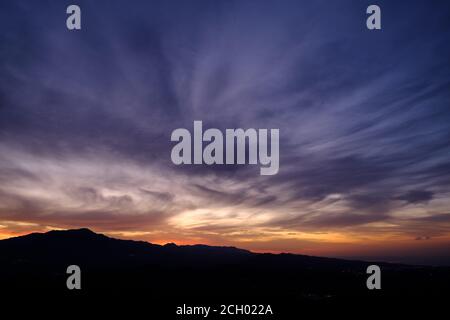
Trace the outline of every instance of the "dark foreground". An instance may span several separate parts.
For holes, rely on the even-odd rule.
[[[236,248],[200,246],[155,245],[144,242],[118,240],[94,233],[86,229],[64,231],[54,231],[44,234],[35,234],[0,241],[0,288],[2,292],[2,309],[19,313],[28,311],[43,312],[60,309],[71,314],[107,316],[114,315],[129,319],[139,318],[151,319],[301,319],[312,314],[334,316],[341,314],[357,316],[363,318],[368,315],[386,316],[393,313],[406,314],[421,312],[429,318],[443,310],[444,314],[449,300],[450,267],[423,267],[378,263],[382,271],[382,290],[368,290],[366,286],[366,267],[374,263],[285,254],[257,254]],[[78,265],[81,269],[81,290],[68,290],[66,285],[68,265]],[[237,312],[241,305],[257,305],[246,309],[260,314],[269,305],[274,315],[249,314],[222,315],[223,306],[233,305],[227,310]],[[210,315],[176,315],[177,307],[210,306]]]

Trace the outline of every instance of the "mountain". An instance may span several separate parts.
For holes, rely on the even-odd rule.
[[[288,254],[262,254],[232,247],[219,247],[202,245],[180,246],[174,244],[158,245],[146,242],[114,239],[87,229],[42,232],[0,241],[0,288],[10,293],[38,292],[42,296],[50,295],[59,297],[78,294],[66,288],[67,270],[68,265],[78,265],[82,272],[82,289],[78,295],[95,299],[107,296],[121,297],[120,301],[150,298],[157,305],[162,302],[211,301],[244,301],[271,302],[284,305],[283,310],[292,310],[293,306],[341,303],[349,299],[353,301],[396,301],[448,295],[450,269],[442,267],[425,267],[383,263],[376,263],[382,269],[382,290],[371,291],[366,288],[366,269],[372,262],[355,261]]]
[[[128,267],[138,265],[196,265],[201,264],[208,265],[228,262],[232,263],[237,262],[251,255],[249,251],[232,247],[213,247],[204,245],[180,246],[169,244],[163,246],[141,241],[121,240],[108,237],[102,234],[97,234],[87,228],[72,230],[52,231],[45,233],[36,233],[4,240],[0,240],[0,261],[6,264],[10,263],[22,265],[31,264],[51,267],[55,265],[79,264],[91,267],[98,267],[119,266]]]
[[[73,264],[81,265],[87,268],[103,268],[158,267],[170,268],[177,267],[203,268],[208,267],[245,267],[273,270],[279,269],[316,270],[328,269],[335,270],[364,270],[364,266],[369,265],[367,262],[355,261],[290,254],[261,254],[233,247],[224,247],[201,245],[185,245],[181,246],[171,243],[162,246],[142,241],[122,240],[108,237],[102,234],[97,234],[87,228],[61,231],[56,230],[45,233],[34,233],[27,235],[8,239],[0,240],[0,261],[4,270],[9,268],[16,274],[17,269],[27,268],[31,265],[35,268],[46,268],[50,270]],[[382,263],[387,269],[400,266],[394,265]]]

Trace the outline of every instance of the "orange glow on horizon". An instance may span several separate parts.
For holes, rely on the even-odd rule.
[[[419,252],[427,253],[436,250],[444,251],[450,244],[450,235],[420,240],[403,235],[392,233],[386,233],[380,234],[375,232],[366,234],[355,232],[290,232],[285,230],[269,229],[265,230],[256,227],[245,231],[226,234],[202,232],[195,233],[190,230],[144,231],[109,231],[92,228],[94,232],[101,233],[113,238],[142,241],[162,245],[169,243],[174,243],[178,245],[189,245],[202,244],[214,246],[232,246],[258,253],[289,253],[328,257],[374,256],[412,254]],[[51,226],[44,226],[23,222],[8,222],[0,223],[0,239],[21,236],[35,232],[45,232],[50,230],[61,229]]]

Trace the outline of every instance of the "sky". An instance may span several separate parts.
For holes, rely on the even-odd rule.
[[[289,252],[325,256],[376,259],[398,262],[450,265],[450,21],[449,1],[380,1],[382,30],[369,31],[366,27],[368,1],[106,1],[33,1],[7,0],[0,3],[0,238],[50,230],[86,227],[111,236],[160,243],[230,245],[261,252]],[[195,119],[203,121],[203,128],[278,128],[280,132],[280,169],[277,175],[261,176],[257,165],[173,165],[170,156],[174,143],[170,141],[171,132],[180,127],[192,131]],[[81,30],[69,31],[66,27],[66,6],[76,3],[81,7]]]

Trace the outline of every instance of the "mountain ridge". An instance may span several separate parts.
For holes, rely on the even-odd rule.
[[[143,245],[143,244],[155,247],[166,248],[194,248],[205,249],[234,250],[236,251],[257,254],[249,250],[244,249],[232,246],[214,246],[203,244],[182,245],[178,245],[172,242],[161,245],[141,240],[123,239],[111,237],[104,234],[95,232],[88,228],[81,228],[77,229],[53,230],[45,232],[34,232],[29,234],[3,239],[0,240],[0,244],[3,242],[11,242],[33,240],[42,240],[48,237],[48,239],[60,237],[65,238],[71,238],[81,240],[99,240],[103,241],[105,240],[118,241],[136,244],[137,245]]]
[[[294,312],[298,303],[315,306],[318,301],[339,304],[349,298],[370,304],[373,298],[391,301],[391,297],[400,297],[406,301],[411,298],[422,300],[425,295],[439,297],[449,291],[450,268],[413,266],[375,262],[382,270],[382,290],[375,292],[367,289],[366,282],[368,275],[366,271],[371,262],[290,254],[257,253],[233,247],[218,247],[203,245],[186,245],[180,246],[173,244],[160,245],[142,241],[114,239],[82,227],[82,229],[57,230],[0,240],[0,287],[14,296],[21,297],[26,292],[34,298],[39,295],[48,300],[63,297],[73,298],[74,294],[92,301],[116,296],[119,302],[128,301],[133,307],[138,300],[143,307],[149,298],[157,304],[170,301],[183,304],[187,301],[211,301],[236,303],[236,301],[277,302]],[[67,268],[72,265],[80,266],[82,277],[82,290],[78,293],[68,290],[66,284],[68,276]]]
[[[52,230],[45,232],[36,232],[28,234],[0,240],[0,251],[3,244],[10,243],[16,244],[31,245],[26,243],[28,241],[40,241],[61,240],[59,241],[74,240],[83,242],[88,241],[108,241],[118,244],[126,244],[138,246],[147,246],[152,249],[168,250],[177,251],[184,250],[190,253],[197,251],[201,251],[204,253],[219,251],[222,253],[234,253],[251,255],[255,256],[278,257],[299,257],[315,259],[325,259],[331,261],[343,261],[359,263],[368,263],[368,261],[345,259],[298,254],[286,252],[278,253],[266,253],[255,252],[233,246],[214,246],[203,244],[179,245],[172,242],[168,243],[162,245],[140,240],[122,239],[111,237],[104,234],[95,232],[88,228],[80,228],[78,229]],[[404,265],[385,262],[377,262],[388,265]]]

